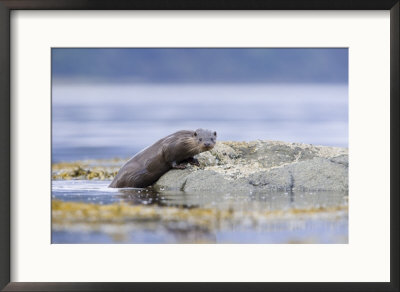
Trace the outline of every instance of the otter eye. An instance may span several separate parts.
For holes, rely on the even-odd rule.
[[[197,136],[197,132],[196,133],[195,131],[194,136]]]
[[[199,138],[199,141],[202,141],[202,138]]]
[[[214,135],[215,137],[217,134],[215,130]]]

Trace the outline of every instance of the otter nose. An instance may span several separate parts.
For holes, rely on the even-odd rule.
[[[210,147],[211,145],[211,143],[209,142],[205,142],[204,145],[206,147]]]

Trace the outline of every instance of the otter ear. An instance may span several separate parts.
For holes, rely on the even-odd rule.
[[[217,136],[217,132],[215,130],[214,132],[214,136]]]
[[[197,132],[194,132],[194,134],[192,134],[196,137],[197,136]]]

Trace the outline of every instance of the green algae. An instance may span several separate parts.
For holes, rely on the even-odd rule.
[[[52,179],[60,180],[69,180],[73,179],[88,180],[112,180],[117,173],[120,167],[123,163],[123,161],[119,159],[111,159],[109,160],[96,160],[84,161],[68,162],[54,163],[52,166]]]

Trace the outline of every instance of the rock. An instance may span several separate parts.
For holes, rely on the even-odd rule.
[[[219,161],[217,157],[213,155],[209,152],[207,152],[203,155],[198,157],[198,160],[200,164],[200,166],[212,166],[217,165]]]
[[[170,190],[179,190],[187,192],[223,192],[228,193],[235,192],[248,193],[260,191],[348,191],[348,150],[344,148],[323,146],[316,146],[307,144],[272,141],[256,141],[252,142],[218,142],[213,150],[198,155],[200,167],[193,167],[183,170],[172,170],[163,175],[154,185],[155,189]]]
[[[222,190],[225,192],[230,190],[234,190],[237,192],[249,192],[253,190],[252,186],[242,179],[234,181],[228,179],[223,175],[214,171],[210,170],[199,170],[199,171],[191,173],[187,178],[183,187],[181,191],[189,192],[193,192],[200,191],[204,192],[207,191],[214,190],[218,193]]]
[[[187,169],[183,170],[171,170],[160,178],[153,187],[158,191],[172,191],[176,190],[188,192],[197,192],[214,190],[215,192],[231,190],[245,192],[253,191],[253,187],[241,179],[237,181],[232,181],[228,179],[223,175],[212,170],[204,170],[200,169],[196,170],[190,170]]]
[[[334,157],[331,159],[329,160],[332,162],[344,165],[344,166],[348,167],[348,155],[339,155],[341,156]]]
[[[343,164],[332,162],[331,160],[324,158],[316,157],[310,160],[300,162],[287,166],[293,178],[293,190],[300,191],[323,191],[327,190],[340,191],[348,191],[348,166]]]
[[[157,182],[154,186],[155,189],[159,191],[168,190],[183,190],[188,176],[193,172],[189,169],[179,170],[173,169],[166,173],[169,175],[163,175]]]
[[[200,154],[196,157],[199,161],[200,167],[188,165],[184,170],[171,170],[164,174],[153,186],[157,190],[176,190],[191,192],[251,193],[261,191],[348,191],[348,149],[336,147],[320,146],[298,143],[288,143],[277,141],[259,141],[248,142],[218,142],[212,150]],[[81,161],[72,163],[63,163],[53,164],[52,175],[53,179],[81,179],[112,180],[121,166],[127,160],[113,159],[109,160]]]
[[[292,177],[290,171],[287,167],[282,168],[277,168],[267,171],[261,171],[251,174],[248,178],[248,183],[260,189],[278,191],[290,191],[292,188]]]

